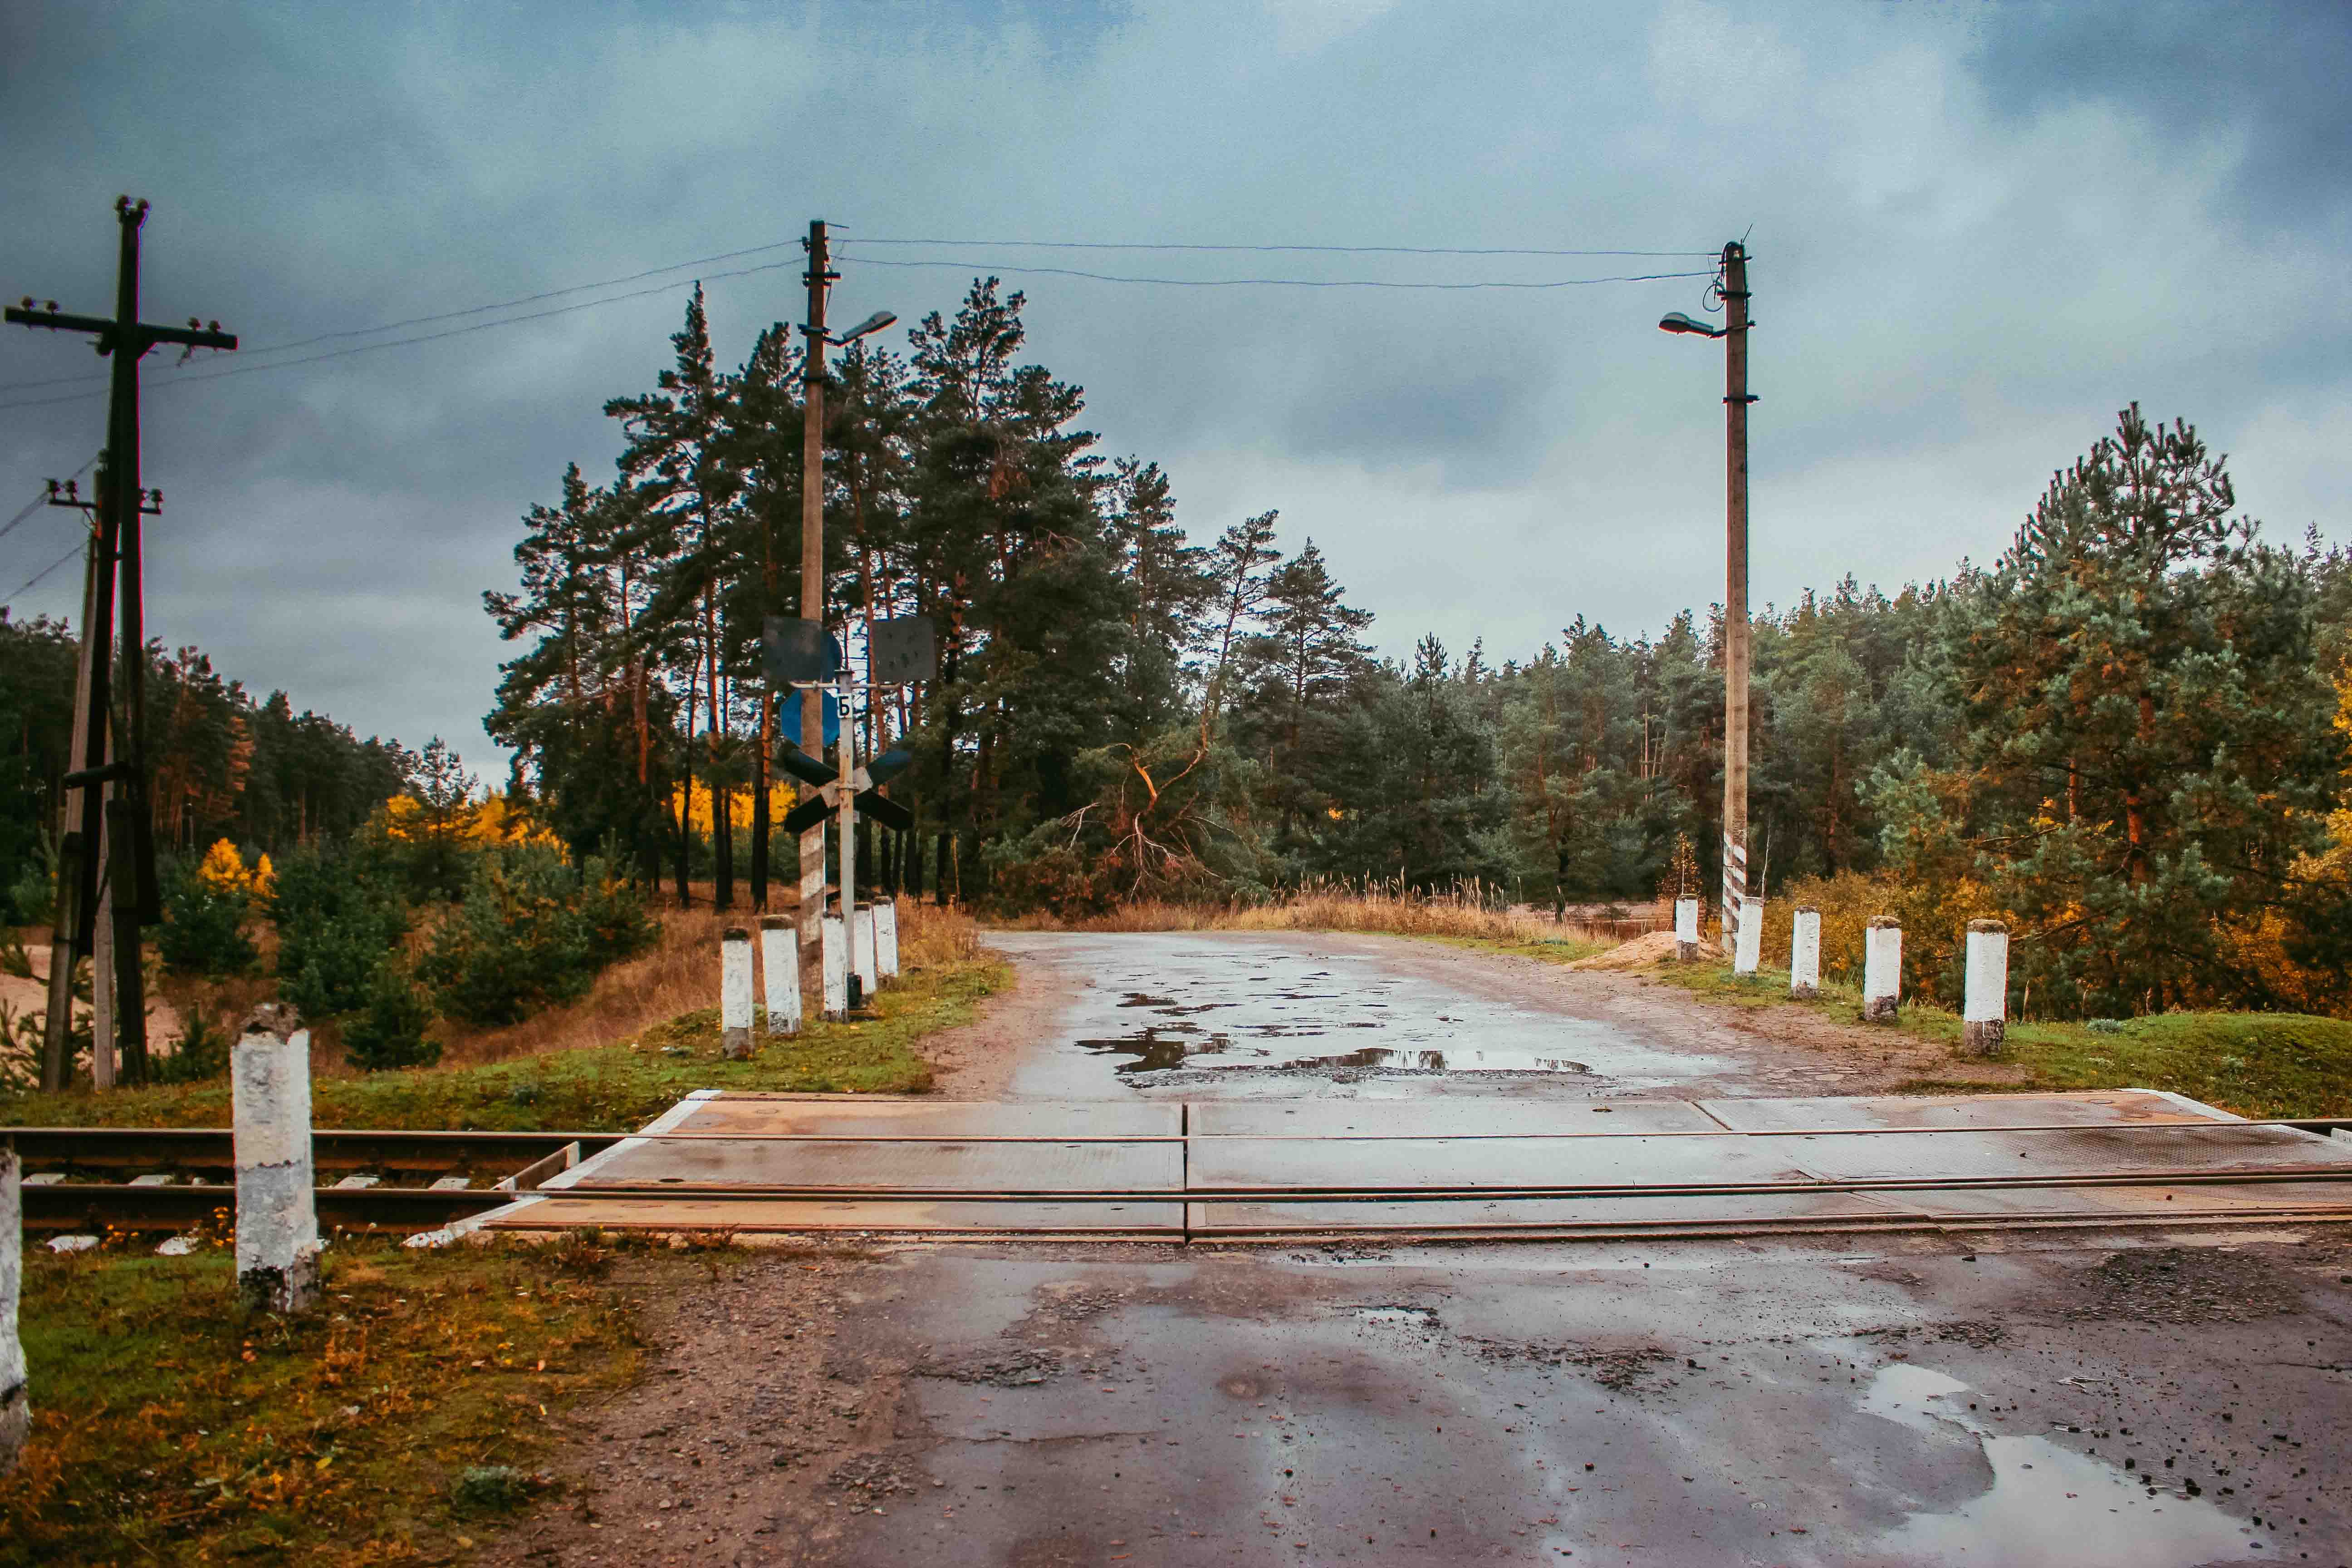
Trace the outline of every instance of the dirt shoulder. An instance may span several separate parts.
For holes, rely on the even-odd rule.
[[[878,1514],[923,1482],[893,1459],[905,1358],[841,1333],[845,1308],[861,1300],[872,1256],[853,1247],[773,1247],[637,1260],[615,1274],[617,1285],[644,1302],[645,1375],[621,1396],[562,1419],[562,1497],[495,1541],[476,1561],[502,1568],[541,1568],[551,1563],[726,1564],[801,1560],[821,1552],[870,1507]]]
[[[1012,984],[982,1003],[981,1016],[971,1023],[930,1034],[919,1048],[933,1068],[933,1095],[950,1101],[992,1101],[1004,1099],[1024,1048],[1053,1026],[1059,1014],[1084,986],[1084,977],[1037,954],[991,949],[1011,969]]]

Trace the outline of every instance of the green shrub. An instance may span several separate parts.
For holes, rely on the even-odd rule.
[[[452,1504],[461,1513],[509,1513],[527,1503],[535,1489],[535,1479],[513,1467],[502,1465],[469,1465],[458,1477],[451,1488]]]
[[[432,1066],[441,1058],[442,1042],[425,1037],[434,1015],[430,1000],[394,953],[380,960],[369,981],[362,1007],[344,1022],[343,1036],[346,1059],[354,1067],[369,1071]]]
[[[208,1021],[200,1007],[192,1007],[186,1018],[184,1034],[173,1052],[155,1058],[152,1068],[157,1081],[167,1084],[193,1083],[223,1076],[229,1070],[233,1043],[227,1032]]]
[[[646,915],[638,891],[613,879],[602,858],[592,858],[577,872],[565,864],[560,850],[541,845],[509,845],[479,858],[461,904],[437,929],[419,970],[444,1015],[478,1025],[500,1025],[518,1021],[535,1009],[569,1002],[584,994],[604,965],[645,947],[659,928]]]
[[[379,963],[400,943],[408,924],[408,910],[398,887],[364,844],[331,856],[304,850],[277,868],[269,909],[279,940],[277,967],[286,998],[306,1016],[323,1016],[345,1013],[362,1005]]]
[[[164,922],[156,934],[156,943],[165,967],[175,973],[219,976],[249,972],[258,962],[257,949],[244,930],[252,907],[248,891],[204,877],[197,863],[184,860],[170,868],[163,879]]]

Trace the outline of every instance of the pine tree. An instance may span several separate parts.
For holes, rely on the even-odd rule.
[[[1966,724],[1965,823],[1979,873],[2031,929],[2020,967],[2054,1010],[2128,1013],[2199,1001],[2252,1005],[2271,999],[2237,935],[2293,896],[2295,857],[2312,847],[2345,759],[2332,688],[2315,663],[2315,591],[2297,559],[2257,543],[2253,524],[2239,517],[2226,469],[2185,423],[2151,426],[2134,405],[2082,461],[2057,476],[1999,565],[1954,607],[1950,653]],[[1887,833],[1924,843],[1927,767],[1915,757],[1882,774],[1881,793],[1908,807]]]

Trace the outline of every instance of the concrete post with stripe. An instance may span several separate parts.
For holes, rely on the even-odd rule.
[[[320,1244],[315,1210],[309,1036],[292,1007],[264,1003],[243,1024],[232,1056],[233,1143],[236,1175],[236,1262],[240,1297],[253,1309],[289,1315],[306,1310],[318,1300]]]
[[[1812,999],[1819,995],[1820,941],[1820,913],[1817,908],[1803,905],[1794,911],[1792,923],[1790,982],[1791,995],[1801,999]]]
[[[802,1003],[798,943],[791,922],[780,916],[766,916],[760,921],[761,957],[767,1032],[772,1037],[795,1036],[802,1026]]]
[[[1747,872],[1744,845],[1727,834],[1723,840],[1721,926],[1721,945],[1737,959],[1738,934],[1743,918],[1746,898]]]
[[[1966,940],[1963,1042],[1967,1050],[1987,1058],[1997,1054],[2005,1040],[2005,1026],[2009,937],[2005,923],[1993,920],[1970,921]]]
[[[849,961],[844,922],[839,913],[829,910],[822,917],[821,953],[823,984],[823,1006],[825,1018],[837,1022],[845,1019],[849,1009],[848,990]]]
[[[1898,921],[1888,914],[1872,918],[1866,931],[1863,1016],[1865,1021],[1890,1022],[1896,1017],[1900,989],[1902,935]]]
[[[869,1005],[878,987],[879,978],[877,947],[877,924],[873,904],[859,901],[855,907],[852,931],[853,972],[857,979],[857,993],[863,1004]]]
[[[29,1432],[28,1373],[18,1327],[23,1256],[21,1168],[12,1142],[0,1142],[0,1475],[14,1468]]]
[[[1765,900],[1759,899],[1749,899],[1743,903],[1734,952],[1734,974],[1739,976],[1751,976],[1757,973],[1760,961],[1760,940]]]
[[[750,932],[742,927],[728,927],[722,934],[720,1019],[722,1056],[729,1060],[747,1059],[752,1052],[753,957]]]
[[[877,900],[874,907],[877,975],[884,981],[895,980],[900,973],[896,901],[896,898]]]

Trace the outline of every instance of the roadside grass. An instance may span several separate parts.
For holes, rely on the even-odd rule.
[[[338,1241],[324,1257],[325,1293],[320,1310],[289,1322],[238,1305],[232,1257],[217,1243],[180,1259],[107,1249],[60,1258],[39,1251],[26,1256],[20,1325],[31,1375],[32,1432],[16,1469],[0,1479],[0,1565],[188,1564],[238,1560],[331,1564],[448,1560],[548,1488],[532,1468],[555,1445],[550,1419],[575,1402],[633,1381],[640,1361],[633,1303],[602,1279],[609,1244],[580,1236],[538,1244],[507,1241],[416,1253],[380,1240]]]
[[[916,1047],[925,1035],[971,1021],[982,998],[1011,984],[1010,967],[981,947],[969,919],[930,911],[901,938],[902,976],[875,997],[875,1019],[834,1024],[812,1020],[794,1039],[768,1042],[743,1062],[721,1058],[717,1008],[695,1008],[646,1023],[620,1040],[457,1066],[317,1078],[313,1084],[313,1123],[318,1127],[632,1131],[696,1089],[806,1092],[923,1093],[931,1087],[931,1070]],[[232,1099],[226,1079],[186,1085],[19,1095],[0,1100],[0,1125],[227,1126]],[[695,1001],[716,991],[716,940],[698,954],[703,976]]]
[[[2299,1014],[2179,1012],[2112,1022],[2095,1029],[2081,1022],[2011,1021],[1997,1060],[2024,1068],[2034,1089],[2083,1089],[2136,1087],[2169,1090],[2250,1118],[2352,1116],[2352,1021]],[[1843,1022],[1860,1023],[1861,997],[1857,987],[1824,982],[1819,1000],[1802,1002],[1788,995],[1786,971],[1735,978],[1727,964],[1666,964],[1646,972],[1654,979],[1734,1006],[1798,1006]],[[1905,1003],[1893,1027],[1918,1038],[1943,1045],[1964,1061],[1960,1016],[1942,1007]],[[1973,1092],[1985,1087],[1957,1077],[1952,1079],[1916,1079],[1900,1086],[1906,1093]]]
[[[1040,912],[1003,922],[1005,929],[1091,931],[1351,931],[1447,940],[1554,960],[1566,946],[1577,947],[1563,962],[1589,955],[1613,943],[1576,921],[1561,922],[1523,907],[1495,907],[1486,888],[1468,882],[1449,894],[1422,893],[1394,884],[1312,885],[1265,904],[1237,907],[1147,900],[1126,904],[1100,915],[1066,921]]]

